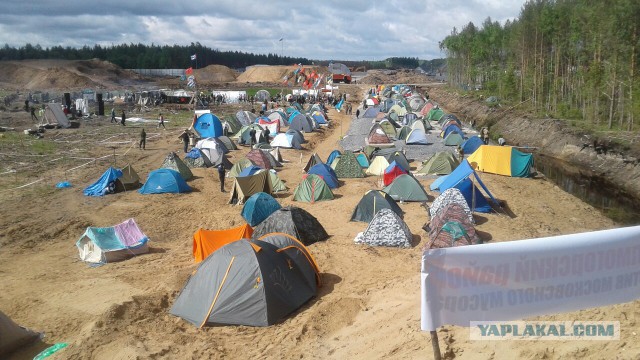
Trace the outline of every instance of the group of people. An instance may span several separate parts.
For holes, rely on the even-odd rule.
[[[112,108],[111,113],[111,123],[115,123],[117,124],[118,122],[116,118],[116,115],[115,108]],[[122,109],[120,123],[122,126],[126,126],[125,121],[126,121],[126,117],[124,109],[123,111]]]

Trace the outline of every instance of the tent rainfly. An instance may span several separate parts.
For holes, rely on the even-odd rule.
[[[86,262],[99,264],[119,261],[148,252],[148,238],[140,229],[133,219],[129,219],[121,223],[112,227],[88,227],[84,233],[76,243],[79,253],[80,259]]]

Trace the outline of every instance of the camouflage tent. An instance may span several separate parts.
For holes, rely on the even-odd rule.
[[[405,247],[406,248],[411,247],[412,239],[412,234],[406,223],[393,211],[389,209],[380,209],[375,215],[364,232],[360,233],[356,236],[355,242],[373,246]]]
[[[468,214],[462,206],[457,203],[450,203],[442,208],[431,220],[429,224],[429,234],[430,242],[426,245],[425,249],[442,248],[469,245],[483,243],[476,233],[473,223],[469,221]]]
[[[160,168],[166,168],[174,170],[180,173],[181,177],[186,181],[192,178],[193,174],[189,168],[174,152],[170,152],[165,159]]]
[[[449,188],[440,194],[434,201],[429,209],[430,215],[432,219],[447,205],[452,203],[456,203],[462,206],[468,218],[471,223],[475,223],[472,213],[468,205],[466,200],[460,190],[456,188]]]
[[[340,178],[361,178],[365,176],[362,170],[361,166],[353,152],[349,151],[345,151],[340,157],[334,169],[336,174]]]

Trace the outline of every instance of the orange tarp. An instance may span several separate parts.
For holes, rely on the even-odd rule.
[[[245,224],[238,227],[224,230],[208,230],[200,228],[194,233],[193,240],[193,254],[195,262],[198,263],[206,258],[218,249],[227,244],[244,238],[250,239],[252,235],[253,231],[250,225]]]

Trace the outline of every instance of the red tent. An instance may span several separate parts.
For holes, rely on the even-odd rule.
[[[407,170],[404,169],[400,166],[394,161],[385,169],[383,176],[383,181],[385,186],[387,186],[392,183],[395,178],[403,174],[408,174]]]

